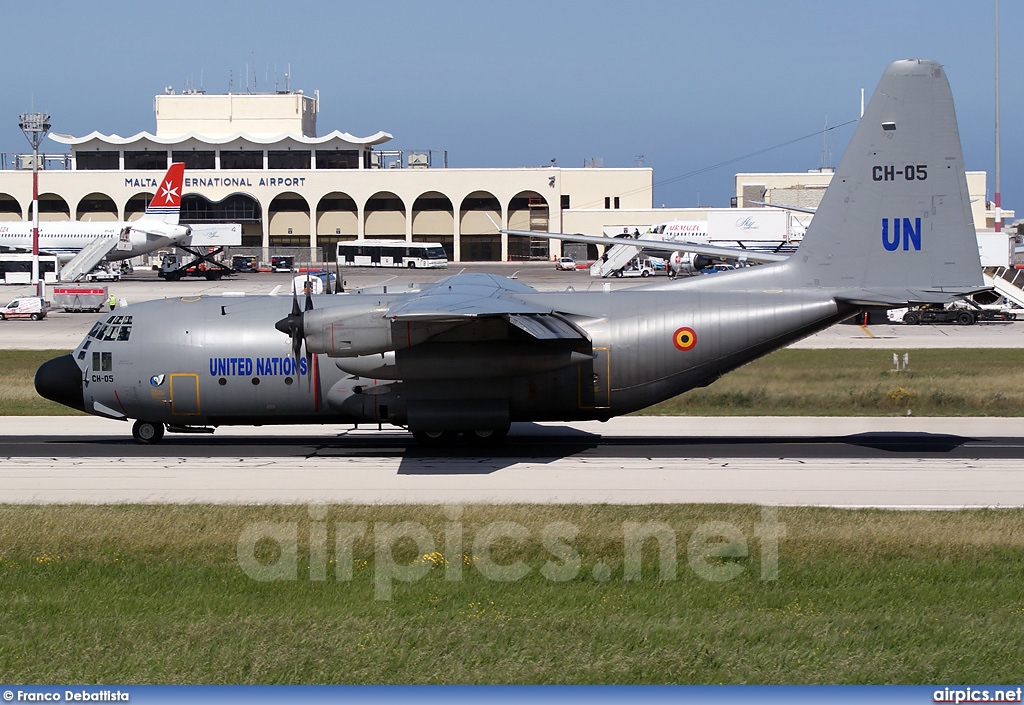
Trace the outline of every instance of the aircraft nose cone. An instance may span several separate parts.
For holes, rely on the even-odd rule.
[[[83,374],[71,353],[63,356],[49,360],[41,365],[36,372],[34,382],[37,393],[42,397],[81,411],[85,411],[83,388]]]

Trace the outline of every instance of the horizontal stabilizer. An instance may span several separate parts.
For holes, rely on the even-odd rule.
[[[959,300],[967,296],[989,290],[987,286],[970,289],[944,290],[940,288],[929,290],[893,289],[862,289],[838,292],[834,297],[838,301],[858,306],[875,306],[892,308],[928,304],[944,304]]]

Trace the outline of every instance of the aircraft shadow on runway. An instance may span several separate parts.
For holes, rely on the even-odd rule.
[[[311,463],[330,458],[400,458],[399,475],[486,475],[526,462],[543,464],[578,455],[664,463],[672,459],[703,458],[719,459],[740,458],[879,458],[893,456],[948,457],[997,457],[1024,458],[1024,443],[1019,439],[1002,439],[1008,443],[992,444],[992,439],[977,439],[947,434],[908,432],[874,432],[832,437],[747,436],[735,438],[602,436],[574,429],[524,424],[499,447],[485,447],[462,442],[446,448],[421,447],[405,434],[313,435],[262,437],[169,435],[159,446],[136,445],[128,438],[57,438],[9,443],[0,438],[0,454],[11,456],[179,457],[200,462],[205,458],[301,458]]]

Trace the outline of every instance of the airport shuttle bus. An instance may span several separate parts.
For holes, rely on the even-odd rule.
[[[347,242],[339,242],[337,246],[337,262],[339,266],[403,267],[410,268],[446,268],[449,260],[441,243],[428,242],[414,243],[401,240],[357,240]]]
[[[30,253],[12,252],[0,253],[0,284],[31,284],[32,260],[34,256]],[[39,273],[46,283],[56,283],[58,279],[58,256],[40,253],[39,258]]]

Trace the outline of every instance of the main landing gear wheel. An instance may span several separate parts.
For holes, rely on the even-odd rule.
[[[434,447],[449,446],[455,443],[458,433],[455,431],[444,430],[446,431],[413,431],[413,438],[421,445]]]
[[[154,444],[160,442],[164,435],[164,425],[161,423],[150,422],[142,420],[138,420],[133,424],[132,434],[135,441],[141,444]]]
[[[490,446],[499,444],[508,435],[509,427],[499,429],[486,429],[467,431],[463,432],[466,441],[474,445]]]

